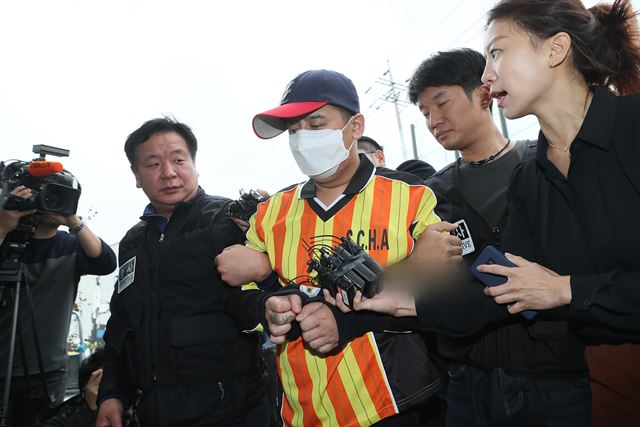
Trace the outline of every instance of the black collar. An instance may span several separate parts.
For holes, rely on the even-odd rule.
[[[614,133],[615,118],[616,112],[616,96],[605,90],[599,87],[595,87],[592,101],[584,121],[580,129],[576,138],[597,146],[605,150],[609,149],[611,145],[611,140]]]
[[[173,214],[180,210],[185,209],[189,206],[193,205],[196,201],[201,200],[205,195],[205,191],[199,185],[196,195],[187,201],[180,202],[174,207]],[[160,217],[151,203],[149,203],[145,208],[143,214],[140,219],[144,220],[154,217]]]
[[[604,89],[599,87],[593,87],[593,97],[585,118],[577,135],[576,139],[598,147],[604,150],[609,150],[611,146],[611,141],[614,131],[616,108],[616,96]],[[544,134],[540,130],[538,140],[537,160],[542,161],[547,159],[546,155],[548,143]]]

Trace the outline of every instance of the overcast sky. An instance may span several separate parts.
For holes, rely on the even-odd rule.
[[[297,74],[308,69],[327,68],[343,72],[353,80],[361,96],[361,107],[366,119],[366,134],[384,144],[390,168],[404,160],[393,105],[378,100],[387,88],[375,82],[387,69],[388,60],[396,82],[405,83],[420,62],[434,52],[462,46],[482,49],[484,17],[494,0],[386,0],[305,2],[292,0],[272,1],[63,1],[5,1],[0,8],[0,55],[0,159],[31,159],[33,144],[45,144],[71,149],[71,157],[62,160],[66,168],[76,175],[83,187],[79,214],[92,217],[91,226],[109,243],[117,242],[128,228],[135,223],[148,200],[136,187],[122,148],[127,135],[148,119],[169,114],[191,126],[200,142],[197,160],[201,185],[210,193],[236,198],[239,189],[260,187],[272,192],[304,179],[289,153],[286,135],[264,142],[252,134],[251,119],[257,113],[277,105],[285,85]],[[409,125],[415,123],[420,157],[440,168],[453,159],[430,136],[415,106],[400,106],[407,153],[411,154]],[[525,118],[523,123],[509,124],[514,138],[535,138],[538,125]]]
[[[137,188],[122,148],[127,135],[149,119],[169,114],[191,126],[199,141],[197,161],[201,184],[209,193],[236,198],[240,188],[263,188],[272,192],[304,179],[289,153],[286,135],[270,141],[261,141],[252,133],[251,120],[255,114],[276,106],[287,83],[296,75],[309,69],[327,68],[339,71],[352,78],[359,92],[368,135],[384,145],[389,167],[395,167],[404,159],[393,105],[378,100],[388,88],[376,83],[390,65],[394,80],[404,84],[420,62],[436,51],[463,46],[482,50],[485,15],[494,0],[326,0],[319,2],[289,0],[201,1],[106,1],[4,1],[0,3],[0,160],[14,159],[31,160],[33,144],[44,144],[71,149],[71,157],[61,160],[83,186],[78,214],[92,217],[89,224],[108,244],[116,243],[137,220],[148,200]],[[419,155],[438,169],[453,160],[453,155],[442,150],[429,133],[416,107],[406,105],[406,97],[400,108],[407,154],[412,155],[409,125],[415,124]],[[107,313],[114,277],[102,278],[103,287],[95,288],[95,278],[83,278],[78,296],[86,335],[94,312]],[[513,139],[536,138],[538,124],[529,117],[508,124]],[[97,323],[107,322],[104,313]],[[632,1],[638,9],[640,0]]]

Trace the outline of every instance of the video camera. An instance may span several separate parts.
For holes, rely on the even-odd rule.
[[[60,157],[65,157],[69,156],[69,150],[43,145],[33,145],[33,152],[41,156],[30,162],[16,160],[6,163],[0,161],[0,208],[8,210],[15,210],[22,211],[34,209],[43,212],[49,212],[66,216],[72,215],[76,213],[81,190],[79,183],[71,173],[63,169],[62,163],[56,162],[51,162],[44,160],[47,154]],[[32,197],[25,199],[11,195],[11,191],[21,185],[31,189]]]
[[[309,252],[319,255],[317,259],[313,258],[308,261],[308,272],[317,271],[317,280],[321,288],[328,289],[333,296],[338,292],[342,293],[343,301],[350,307],[358,290],[367,298],[372,297],[379,292],[381,287],[378,279],[383,269],[364,249],[349,238],[340,237],[337,245],[333,247],[326,245],[322,245],[318,248],[310,247]]]

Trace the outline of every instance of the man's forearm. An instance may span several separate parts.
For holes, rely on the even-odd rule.
[[[101,255],[102,251],[102,244],[100,238],[85,224],[75,235],[82,248],[88,257],[95,258]],[[69,225],[69,228],[72,229],[79,224],[82,220],[78,219],[78,221]]]
[[[337,322],[340,338],[339,336],[340,345],[343,345],[352,340],[369,332],[385,332],[396,333],[419,332],[419,325],[416,317],[407,317],[399,318],[389,315],[367,311],[344,313],[340,312],[336,307],[331,307]]]

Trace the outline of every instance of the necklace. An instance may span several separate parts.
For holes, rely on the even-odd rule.
[[[501,147],[499,151],[492,155],[487,158],[481,160],[475,161],[467,161],[466,163],[473,166],[478,166],[483,165],[492,161],[497,157],[508,147],[510,143],[510,139],[508,139],[506,143],[503,147]]]
[[[547,141],[547,145],[552,148],[557,149],[563,152],[568,152],[570,148],[571,144],[565,147],[563,147],[555,145],[549,141]]]

